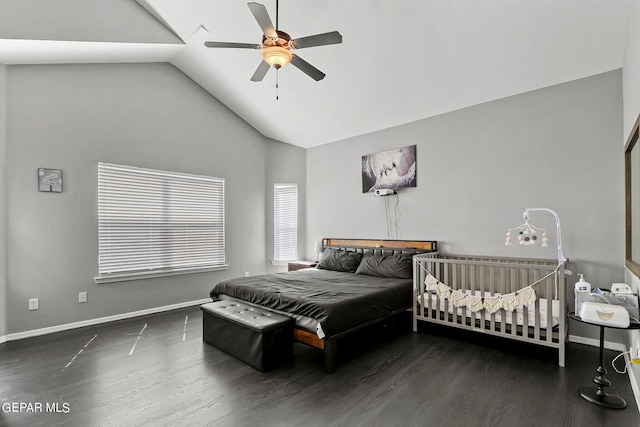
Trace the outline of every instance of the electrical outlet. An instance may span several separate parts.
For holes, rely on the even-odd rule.
[[[29,299],[29,303],[28,308],[30,311],[39,309],[39,302],[38,298],[32,298],[34,299]]]
[[[244,275],[244,277],[249,277],[250,275],[250,273],[249,272],[245,272]]]
[[[87,301],[87,292],[79,292],[78,301],[80,303],[86,303]]]

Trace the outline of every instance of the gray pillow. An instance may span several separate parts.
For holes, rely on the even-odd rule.
[[[324,251],[317,267],[317,268],[343,272],[355,272],[359,265],[362,257],[361,253],[339,249],[335,249],[329,248]]]
[[[355,273],[382,277],[397,278],[412,278],[413,274],[412,261],[412,256],[403,254],[389,255],[368,254],[363,257]]]

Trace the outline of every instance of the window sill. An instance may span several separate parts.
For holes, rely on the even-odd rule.
[[[146,272],[134,273],[116,274],[100,276],[94,278],[96,284],[102,284],[127,281],[147,279],[189,274],[219,271],[228,269],[228,265],[225,265],[217,267],[210,267],[190,269],[176,270],[164,271]]]

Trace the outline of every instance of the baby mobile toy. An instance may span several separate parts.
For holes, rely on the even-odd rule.
[[[529,213],[532,211],[542,211],[547,212],[553,215],[556,221],[557,243],[558,264],[564,264],[567,260],[562,251],[561,234],[560,218],[553,210],[546,208],[526,208],[523,213],[524,223],[515,228],[509,229],[506,234],[505,245],[512,245],[513,241],[513,235],[517,234],[518,243],[522,245],[535,245],[538,240],[538,235],[541,234],[541,247],[548,247],[548,236],[545,230],[534,226],[529,223]],[[565,276],[571,276],[572,272],[565,268]]]
[[[506,236],[505,245],[512,245],[513,241],[513,233],[517,234],[518,243],[522,245],[535,245],[538,238],[538,233],[541,232],[541,247],[548,247],[548,236],[545,230],[534,226],[529,223],[527,218],[524,223],[517,227],[508,229]]]

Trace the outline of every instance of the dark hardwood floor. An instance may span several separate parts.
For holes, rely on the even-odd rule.
[[[402,319],[400,332],[381,327],[361,334],[349,343],[339,343],[340,362],[336,374],[325,374],[321,353],[296,343],[294,363],[262,373],[202,342],[202,316],[198,307],[185,309],[2,344],[0,350],[0,426],[415,426],[640,426],[640,417],[627,375],[617,375],[609,365],[614,352],[607,352],[607,376],[613,383],[611,390],[623,396],[629,404],[625,410],[610,410],[591,404],[578,395],[578,387],[591,385],[598,359],[598,349],[569,343],[566,368],[558,368],[556,351],[430,326],[417,333],[410,332],[410,319]],[[373,344],[368,340],[374,333],[385,337]]]

